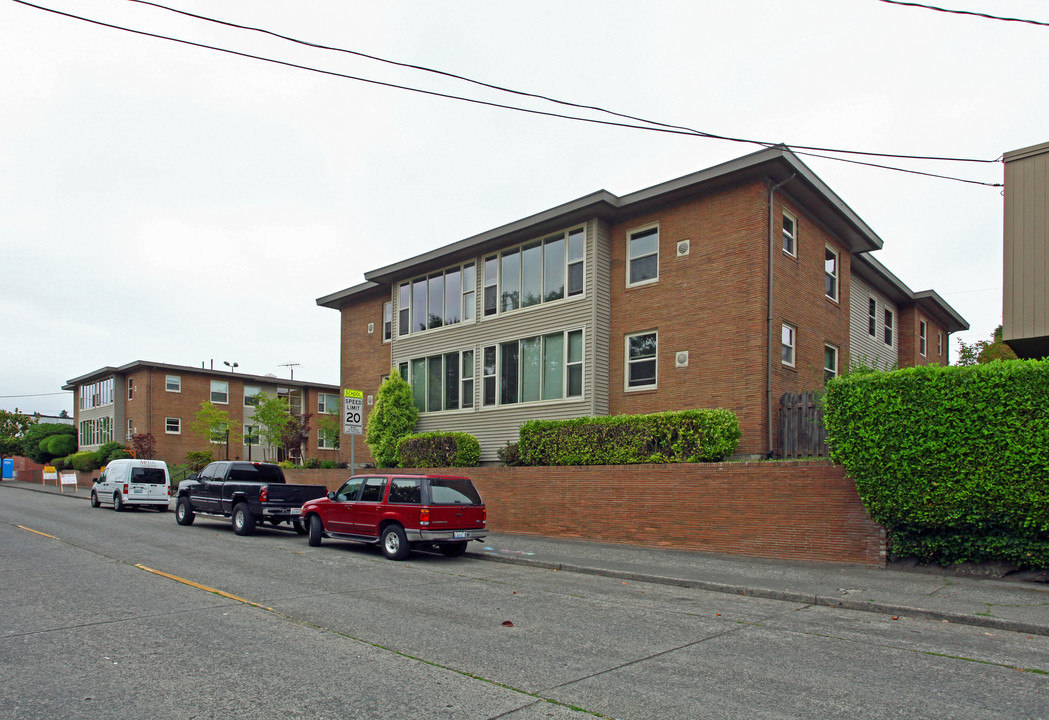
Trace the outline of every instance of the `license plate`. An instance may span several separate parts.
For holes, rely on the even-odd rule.
[[[142,494],[145,490],[142,488],[133,488],[133,494]]]
[[[293,515],[301,515],[301,508],[293,508],[288,511],[288,514]]]
[[[453,538],[456,539],[469,538],[469,533],[465,531],[453,531]]]

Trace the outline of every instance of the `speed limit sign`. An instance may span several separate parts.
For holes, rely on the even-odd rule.
[[[344,420],[343,427],[343,433],[351,435],[363,434],[363,392],[359,390],[343,389],[343,400],[344,404],[343,413]]]

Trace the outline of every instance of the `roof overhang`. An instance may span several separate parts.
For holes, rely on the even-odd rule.
[[[875,289],[899,305],[915,304],[924,313],[951,333],[969,329],[969,323],[933,290],[914,292],[905,284],[879,262],[868,254],[856,254],[852,260],[852,271]]]
[[[139,369],[149,369],[167,372],[190,373],[221,378],[235,377],[241,380],[246,380],[264,384],[303,388],[310,387],[335,392],[339,391],[339,386],[307,381],[279,378],[273,375],[256,375],[244,373],[234,373],[229,370],[221,370],[210,368],[177,365],[137,360],[121,366],[107,366],[78,377],[68,380],[66,385],[61,386],[63,390],[75,391],[79,386],[115,375],[125,375]]]

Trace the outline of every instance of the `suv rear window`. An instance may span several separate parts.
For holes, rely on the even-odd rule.
[[[431,500],[434,505],[454,505],[458,504],[481,505],[481,498],[469,478],[429,478]]]
[[[131,474],[131,483],[161,485],[166,484],[166,479],[164,471],[158,468],[151,468],[133,467]]]
[[[285,481],[283,473],[280,467],[275,465],[263,464],[256,465],[254,464],[243,463],[234,465],[229,474],[229,480],[234,481],[240,481],[274,483],[284,483]]]

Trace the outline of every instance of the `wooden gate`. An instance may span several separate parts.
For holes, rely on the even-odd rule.
[[[821,392],[804,392],[800,393],[785,393],[780,400],[780,440],[779,455],[784,458],[815,457],[824,457],[829,455],[826,443],[826,430],[824,425],[823,410],[821,402]]]

